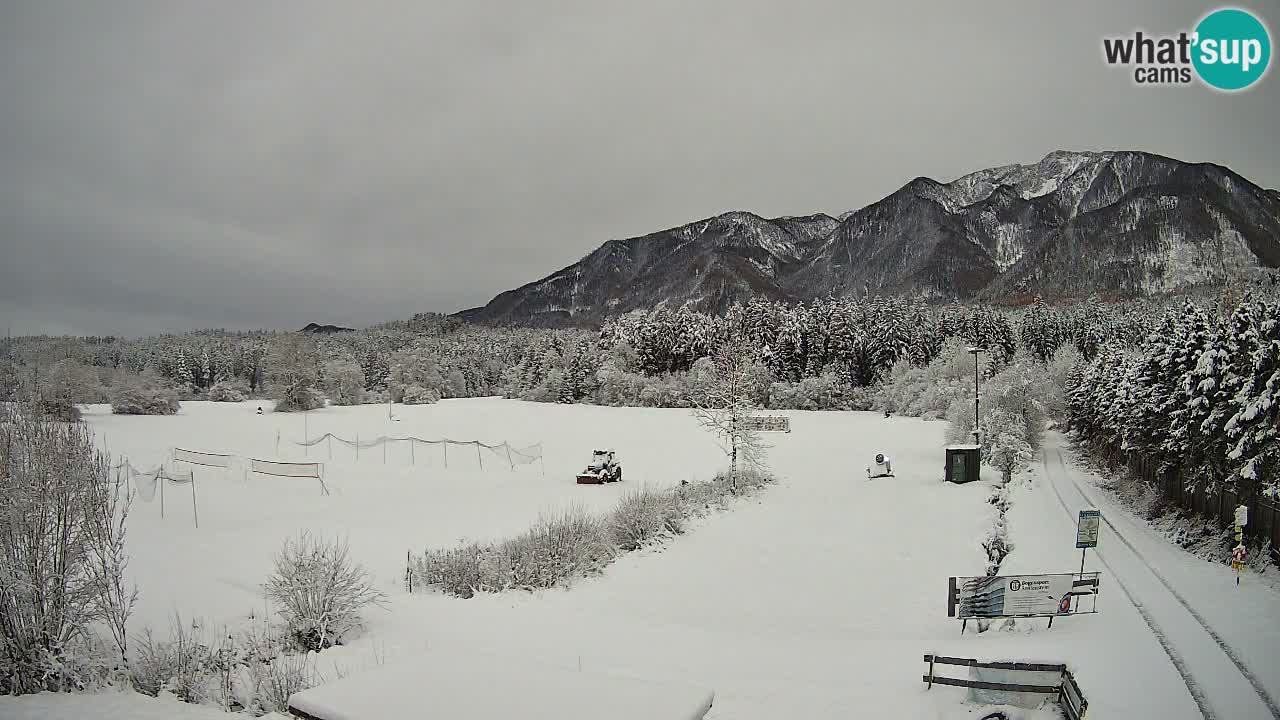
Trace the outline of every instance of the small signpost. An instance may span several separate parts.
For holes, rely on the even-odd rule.
[[[1240,572],[1243,568],[1247,552],[1243,544],[1243,529],[1248,521],[1248,506],[1240,505],[1235,509],[1234,518],[1234,535],[1236,544],[1232,551],[1232,567],[1236,572],[1236,585],[1240,585]]]
[[[1085,556],[1088,548],[1097,546],[1101,520],[1101,512],[1095,509],[1090,510],[1083,510],[1079,511],[1076,545],[1082,552],[1081,557],[1080,576],[1083,577],[1085,565]]]

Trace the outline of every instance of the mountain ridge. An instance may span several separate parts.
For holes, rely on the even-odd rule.
[[[683,307],[716,313],[753,295],[791,302],[821,297],[872,293],[913,295],[940,302],[969,301],[1010,302],[1032,294],[1064,299],[1093,293],[1129,297],[1190,289],[1258,268],[1280,268],[1280,191],[1263,189],[1220,164],[1183,162],[1166,156],[1136,151],[1054,151],[1032,164],[1013,164],[969,172],[946,184],[920,175],[870,205],[833,216],[824,213],[768,218],[739,209],[637,237],[609,240],[580,260],[542,278],[499,294],[486,305],[454,314],[468,321],[545,325],[592,324],[608,316],[642,308]]]

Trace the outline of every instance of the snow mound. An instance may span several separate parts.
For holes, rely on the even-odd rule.
[[[715,695],[709,690],[644,680],[611,673],[558,667],[484,653],[461,655],[451,652],[433,652],[294,694],[289,701],[290,709],[323,720],[377,720],[390,717],[402,717],[553,718],[560,720],[595,720],[606,716],[612,720],[700,720],[710,709]]]

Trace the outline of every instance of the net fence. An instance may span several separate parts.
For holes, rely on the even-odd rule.
[[[323,494],[328,495],[329,493],[323,479],[323,464],[315,462],[291,462],[275,461],[250,458],[246,472],[279,477],[290,477],[316,479],[319,483]]]
[[[194,471],[167,468],[163,465],[150,469],[139,469],[126,460],[114,466],[114,470],[125,473],[135,489],[138,498],[145,502],[150,502],[154,500],[157,493],[157,489],[162,481],[178,484],[190,484],[194,482]]]
[[[412,436],[380,436],[367,440],[343,438],[330,432],[318,437],[294,444],[306,448],[326,447],[332,458],[332,447],[334,443],[353,451],[358,461],[362,452],[381,451],[384,461],[390,448],[396,448],[395,452],[402,457],[407,453],[410,462],[415,464],[420,456],[430,462],[438,455],[447,468],[450,461],[450,447],[456,463],[461,450],[463,460],[473,451],[478,462],[483,468],[486,456],[493,463],[507,464],[513,469],[517,466],[529,465],[542,460],[543,454],[541,443],[518,447],[506,442],[494,444],[473,440],[456,440],[447,438],[429,439]]]
[[[229,454],[206,452],[174,447],[172,451],[174,461],[225,469],[230,468],[233,456]]]

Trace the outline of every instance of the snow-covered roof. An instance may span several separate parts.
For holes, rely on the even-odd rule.
[[[955,445],[950,445],[945,448],[948,450],[975,450],[980,449],[980,445],[968,444],[959,444]]]

